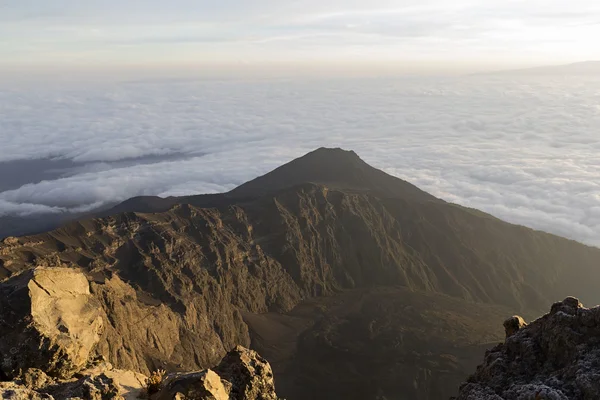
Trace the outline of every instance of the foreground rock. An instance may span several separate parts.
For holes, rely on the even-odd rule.
[[[90,294],[89,283],[83,274],[73,269],[63,268],[44,268],[40,267],[23,273],[0,284],[0,372],[7,378],[12,379],[28,368],[37,368],[54,377],[68,378],[85,366],[92,350],[99,340],[103,323],[100,306]]]
[[[600,307],[586,309],[576,298],[568,298],[561,302],[553,305],[550,313],[527,325],[519,318],[513,317],[504,324],[507,329],[506,342],[487,352],[484,363],[477,371],[461,388],[458,400],[585,400],[600,399]]]
[[[20,274],[0,284],[0,398],[16,400],[60,399],[121,400],[144,398],[159,400],[182,399],[211,400],[276,400],[273,375],[270,364],[255,352],[239,346],[230,352],[215,369],[185,374],[180,373],[164,376],[163,372],[153,374],[152,379],[138,372],[115,368],[101,356],[97,355],[103,328],[109,322],[100,302],[96,300],[90,292],[90,284],[84,275],[75,269],[38,267]]]
[[[0,382],[0,398],[8,400],[50,400],[55,399],[51,396],[46,394],[41,394],[22,385],[20,385],[14,382]]]
[[[276,400],[273,372],[269,363],[256,352],[237,345],[235,349],[227,354],[216,368],[216,370],[222,378],[230,382],[232,386],[231,395],[231,400]]]
[[[165,382],[164,387],[160,392],[150,398],[158,400],[185,399],[228,400],[277,400],[274,383],[273,375],[270,364],[254,351],[238,346],[226,355],[219,365],[214,370],[210,370],[188,374],[175,374],[168,377]]]
[[[47,399],[79,399],[102,400],[106,399],[123,400],[132,400],[144,397],[146,392],[146,377],[138,373],[115,369],[108,363],[102,364],[79,372],[76,378],[61,380],[56,380],[49,377],[41,370],[29,369],[14,381],[8,382],[0,382],[0,398],[17,400],[26,399],[30,400]]]
[[[218,373],[211,369],[190,373],[176,373],[161,377],[150,387],[148,378],[139,373],[115,369],[108,363],[101,363],[91,368],[79,372],[76,378],[65,380],[56,380],[49,377],[42,371],[35,369],[29,369],[13,382],[0,382],[0,398],[16,400],[69,399],[112,400],[130,400],[142,398],[153,400],[181,400],[185,399],[204,400],[277,400],[272,371],[269,363],[254,351],[238,346],[228,354],[215,369]]]

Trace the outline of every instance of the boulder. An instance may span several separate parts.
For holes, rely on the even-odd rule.
[[[231,388],[231,383],[224,381],[211,369],[205,371],[186,374],[177,374],[169,376],[164,383],[164,389],[157,395],[152,398],[158,400],[188,399],[217,400],[230,400],[229,396]]]
[[[221,378],[232,384],[230,400],[277,400],[275,390],[273,373],[270,364],[256,352],[245,348],[241,346],[237,346],[236,348],[229,352],[215,369]]]
[[[0,283],[0,371],[0,377],[13,379],[30,368],[36,368],[53,377],[68,378],[87,365],[91,351],[99,340],[103,324],[100,305],[90,294],[88,281],[82,273],[74,269],[37,267]]]
[[[503,325],[505,329],[505,333],[507,338],[513,335],[521,329],[528,325],[527,324],[523,318],[519,316],[514,316],[505,320]]]
[[[151,396],[151,400],[181,400],[185,399],[204,400],[277,400],[274,383],[273,375],[270,364],[256,352],[238,345],[234,350],[228,353],[214,370],[209,370],[187,374],[173,374],[168,376],[163,383],[160,392]]]

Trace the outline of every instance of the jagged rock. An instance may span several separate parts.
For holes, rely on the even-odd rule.
[[[230,400],[278,400],[275,392],[273,372],[269,363],[256,352],[245,348],[241,346],[237,346],[236,348],[229,352],[215,369],[221,378],[226,380],[232,384]]]
[[[29,389],[36,390],[47,386],[53,383],[55,381],[41,370],[34,368],[30,368],[21,376],[19,380],[23,385]]]
[[[56,380],[49,377],[39,370],[30,369],[14,382],[0,382],[0,398],[17,400],[68,399],[99,400],[132,400],[142,398],[154,400],[276,400],[273,376],[270,365],[254,351],[239,346],[226,356],[218,367],[222,370],[222,377],[211,369],[190,373],[175,373],[168,376],[160,385],[158,393],[148,393],[147,386],[148,377],[136,372],[114,369],[110,363],[103,362],[91,368],[80,371],[75,378],[64,380]]]
[[[152,400],[194,399],[199,400],[278,400],[275,392],[274,379],[270,364],[256,352],[245,348],[238,346],[225,356],[219,365],[214,370],[209,370],[188,374],[177,374],[171,375],[165,380],[163,388],[158,394],[152,396]]]
[[[600,399],[600,307],[590,309],[584,308],[578,299],[570,297],[553,305],[550,313],[524,327],[514,316],[507,321],[511,329],[517,325],[521,328],[508,335],[508,327],[506,341],[487,352],[484,363],[461,389],[457,400],[585,400]]]
[[[71,398],[80,398],[94,400],[102,400],[106,399],[121,400],[131,400],[140,398],[145,392],[145,385],[147,377],[139,373],[132,371],[115,369],[110,363],[101,363],[91,368],[79,372],[76,378],[65,381],[60,381],[39,390],[52,394],[56,399]]]
[[[78,373],[78,378],[63,380],[56,380],[49,377],[42,371],[34,369],[30,369],[17,380],[12,382],[0,382],[0,398],[19,400],[57,399],[114,400],[132,400],[142,398],[145,391],[145,385],[146,377],[136,372],[113,369],[111,365],[106,363]]]
[[[121,394],[120,387],[110,378],[104,374],[92,376],[86,376],[77,380],[61,382],[54,386],[45,389],[58,399],[73,399],[98,400],[110,399],[117,400],[125,400]],[[131,400],[137,397],[130,397]]]
[[[504,325],[506,336],[507,338],[513,335],[521,329],[528,325],[527,324],[523,318],[519,316],[514,316],[504,321]]]
[[[87,364],[92,349],[98,341],[103,322],[101,317],[99,304],[90,294],[88,281],[82,273],[74,269],[62,268],[46,268],[38,267],[16,276],[0,284],[0,338],[0,371],[8,378],[15,378],[29,368],[37,368],[54,377],[68,378]]]
[[[42,394],[35,391],[24,386],[18,384],[14,382],[0,382],[0,398],[6,400],[54,400],[54,397],[46,394]]]
[[[187,374],[175,374],[168,377],[164,384],[164,389],[158,394],[152,397],[153,400],[193,399],[212,400],[230,400],[229,394],[231,390],[231,383],[224,381],[211,369],[205,371]]]

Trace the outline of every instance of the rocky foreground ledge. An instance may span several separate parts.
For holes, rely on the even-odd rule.
[[[549,313],[528,325],[519,317],[512,317],[505,322],[506,341],[487,352],[482,366],[478,367],[477,372],[462,385],[457,400],[587,400],[600,399],[600,307],[584,308],[577,298],[569,298],[553,305]]]
[[[64,399],[118,400],[143,398],[153,400],[189,399],[202,400],[276,400],[273,374],[269,363],[255,352],[239,346],[229,352],[215,368],[197,372],[168,374],[164,371],[156,371],[149,377],[133,371],[116,369],[102,357],[94,352],[105,324],[109,323],[99,304],[90,294],[88,281],[82,273],[70,268],[35,268],[0,283],[0,398],[13,400]]]

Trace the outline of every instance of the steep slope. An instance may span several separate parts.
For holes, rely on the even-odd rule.
[[[275,375],[285,377],[281,384],[290,400],[300,387],[316,399],[348,398],[348,392],[335,392],[335,384],[324,390],[324,381],[343,382],[346,375],[368,388],[368,396],[384,393],[389,398],[438,399],[446,395],[433,387],[453,388],[484,349],[480,346],[498,336],[491,327],[497,325],[501,305],[530,316],[537,315],[555,298],[575,294],[590,304],[600,300],[596,287],[600,277],[600,249],[504,222],[483,213],[440,201],[407,183],[368,166],[352,152],[321,149],[226,194],[154,200],[141,199],[146,211],[169,205],[169,211],[153,213],[125,212],[110,216],[76,222],[46,234],[6,239],[0,244],[0,280],[35,266],[67,266],[85,271],[92,292],[109,320],[96,350],[120,368],[147,373],[152,369],[191,370],[212,365],[236,344],[259,346],[274,361]],[[278,326],[270,320],[257,325],[265,315],[293,322],[292,343],[281,345],[264,338]],[[440,309],[433,322],[400,314],[390,320],[402,302],[417,302],[417,315],[427,315],[430,308]],[[358,306],[351,312],[324,304],[310,308],[308,301],[330,295]],[[432,350],[424,348],[422,330],[439,324],[453,334],[431,336]],[[475,307],[487,328],[478,331],[459,311]],[[402,380],[376,378],[386,367],[402,372]],[[119,206],[123,210],[138,207],[140,198]],[[379,365],[373,354],[393,354]],[[321,368],[324,356],[331,357],[330,368]],[[311,312],[297,320],[298,307]],[[383,290],[384,295],[369,294],[369,290]],[[470,336],[469,346],[460,343]],[[364,361],[368,368],[356,369]],[[398,390],[406,395],[392,397]],[[452,324],[463,321],[459,328]]]
[[[281,190],[308,183],[320,184],[328,187],[351,191],[369,192],[381,196],[399,198],[410,198],[421,200],[441,201],[411,184],[377,169],[364,162],[355,152],[340,149],[320,148],[278,168],[271,172],[248,182],[227,193],[221,194],[161,198],[156,196],[141,196],[130,199],[107,211],[100,212],[97,216],[106,216],[124,212],[164,212],[178,204],[188,204],[200,207],[215,207],[226,204],[234,204],[244,200],[255,199],[262,196],[275,193]]]
[[[392,176],[365,163],[355,152],[336,149],[320,148],[286,164],[265,175],[244,184],[228,193],[229,196],[238,197],[258,197],[267,194],[271,194],[283,189],[307,183],[321,184],[330,188],[354,191],[368,192],[378,196],[410,199],[422,201],[441,201],[411,184],[398,178]]]

